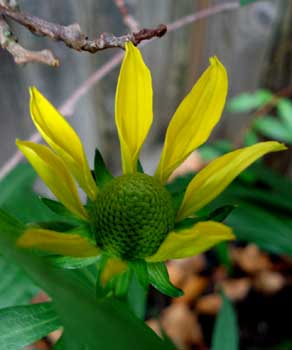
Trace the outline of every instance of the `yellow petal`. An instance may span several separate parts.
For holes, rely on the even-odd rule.
[[[158,168],[155,175],[162,183],[166,182],[171,174],[188,156],[193,151],[207,140],[211,132],[219,120],[225,103],[228,87],[228,80],[225,68],[217,58],[214,57],[210,59],[210,66],[203,74],[179,106],[174,115],[167,129],[164,146]]]
[[[219,195],[241,172],[255,161],[267,153],[276,151],[285,150],[285,146],[277,142],[270,141],[260,143],[234,151],[220,157],[209,163],[203,170],[199,172],[189,184],[186,191],[185,195],[177,216],[177,222],[193,214],[206,205]]]
[[[46,146],[26,141],[17,140],[16,143],[21,152],[22,152],[29,161],[43,181],[49,188],[52,192],[64,205],[68,209],[73,213],[83,219],[87,219],[87,214],[80,200],[74,180],[61,159]]]
[[[34,87],[30,89],[31,98],[30,103],[30,111],[33,122],[44,139],[62,159],[68,167],[79,184],[89,197],[90,199],[94,200],[97,192],[97,187],[92,176],[82,144],[77,134],[65,119],[45,97]]]
[[[106,261],[106,265],[103,270],[101,276],[100,280],[101,284],[105,287],[111,278],[118,274],[120,274],[126,270],[127,268],[127,263],[116,257],[111,257]]]
[[[152,256],[146,259],[148,262],[160,262],[172,259],[178,259],[193,256],[202,253],[218,243],[225,240],[231,240],[235,238],[232,232],[232,229],[221,223],[210,221],[200,222],[196,224],[191,228],[176,232],[170,232],[156,253]]]
[[[151,74],[144,62],[140,51],[131,43],[126,43],[126,53],[121,68],[117,86],[115,106],[115,119],[120,141],[123,172],[124,174],[136,172],[138,159],[140,150],[148,133],[153,120],[152,99],[152,87]]]
[[[55,231],[37,228],[32,228],[25,231],[22,236],[21,235],[17,241],[17,246],[24,248],[33,248],[45,251],[54,254],[76,257],[87,257],[96,256],[100,254],[100,250],[96,246],[96,245],[87,239],[78,235],[79,234],[69,233],[71,234],[57,232]]]

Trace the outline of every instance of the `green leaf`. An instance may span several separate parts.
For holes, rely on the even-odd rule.
[[[41,202],[45,204],[46,208],[47,207],[54,213],[61,217],[62,217],[63,220],[69,221],[75,223],[80,223],[84,222],[77,217],[65,207],[64,206],[63,204],[57,201],[47,198],[44,197],[40,197]]]
[[[255,130],[251,129],[250,129],[245,133],[244,138],[244,146],[249,146],[254,145],[254,144],[259,142],[259,138],[256,133]]]
[[[16,249],[15,244],[16,237],[21,234],[24,227],[13,224],[13,219],[0,211],[0,250],[6,257],[20,266],[52,297],[55,309],[59,316],[64,327],[64,350],[97,349],[105,349],[112,350],[116,349],[118,344],[120,350],[134,349],[137,345],[137,339],[139,339],[139,350],[172,350],[157,335],[132,313],[126,305],[113,298],[96,299],[95,289],[96,274],[89,268],[77,270],[69,270],[57,269],[48,263],[48,260],[31,254],[27,251]]]
[[[262,209],[250,204],[242,205],[233,211],[226,221],[226,223],[234,229],[237,238],[243,241],[252,242],[264,249],[277,254],[284,254],[292,256],[292,228],[284,222]]]
[[[34,296],[38,293],[39,289],[26,275],[16,264],[8,262],[5,258],[1,256],[0,259],[0,274],[1,278],[0,291],[0,308],[9,307],[9,306],[26,304],[29,303],[33,296]]]
[[[266,90],[257,90],[256,92],[252,93],[243,93],[237,96],[232,98],[228,103],[228,111],[233,112],[239,113],[248,112],[259,108],[266,104],[271,100],[273,96],[271,92]],[[241,0],[241,5],[245,5],[256,0]]]
[[[56,343],[53,347],[52,350],[66,350],[66,347],[64,341],[64,336],[62,335],[61,337]]]
[[[147,300],[148,290],[143,287],[138,280],[137,275],[133,274],[129,285],[128,296],[128,304],[136,316],[141,319],[144,320],[145,317]]]
[[[267,137],[270,138],[284,142],[291,143],[292,141],[292,131],[286,128],[288,127],[274,117],[270,116],[266,116],[261,118],[260,118],[255,121],[254,126],[255,130]]]
[[[216,319],[215,325],[212,337],[212,347],[211,345],[212,350],[239,350],[239,342],[238,329],[236,317],[235,312],[232,305],[225,295],[222,292],[222,305],[218,315]]]
[[[91,265],[97,262],[99,258],[99,256],[95,257],[81,258],[69,257],[64,256],[60,257],[51,257],[47,258],[50,262],[53,265],[59,268],[68,269],[78,269],[86,267]]]
[[[290,100],[286,99],[281,99],[277,104],[277,108],[279,116],[284,123],[287,128],[288,128],[290,133],[292,133],[292,104]]]
[[[130,282],[131,281],[132,271],[129,269],[126,270],[126,271],[113,277],[114,282],[115,286],[115,296],[119,298],[123,298],[127,296],[128,291]]]
[[[183,295],[184,294],[182,290],[173,286],[169,279],[169,277],[166,265],[163,262],[159,263],[161,262],[157,263],[148,263],[147,266],[149,276],[149,280],[152,285],[158,290],[164,294],[171,297],[178,297]]]
[[[190,218],[183,219],[182,221],[176,222],[174,227],[174,231],[178,231],[192,227],[192,226],[201,221],[207,221],[208,219],[208,215],[204,215],[206,216],[201,216]]]
[[[229,274],[232,272],[233,268],[232,261],[229,250],[227,242],[222,242],[220,243],[214,247],[214,249],[217,255],[219,261],[227,270]]]
[[[97,148],[95,152],[94,165],[94,173],[96,182],[98,187],[103,187],[105,184],[113,179],[113,177],[106,167],[105,163],[101,154]]]
[[[231,151],[232,151],[233,147],[233,146],[230,140],[224,140],[224,139],[215,142],[211,144],[205,144],[199,148],[199,152],[201,157],[206,161],[210,161],[222,155]]]
[[[17,214],[19,218],[25,220],[31,218],[31,213],[35,213],[36,218],[47,218],[46,214],[42,213],[39,206],[39,201],[36,195],[33,193],[33,198],[29,197],[32,193],[31,187],[36,177],[36,174],[28,164],[20,164],[5,178],[0,181],[0,190],[1,194],[0,199],[0,208],[4,207]],[[39,290],[39,289],[28,277],[14,262],[10,262],[2,256],[0,256],[0,276],[1,280],[0,289],[0,308],[8,307],[17,304],[19,305],[28,303],[31,299]],[[17,227],[22,227],[21,223],[17,222],[12,218],[2,213],[6,218],[4,219]]]
[[[47,335],[51,332],[61,327],[61,323],[59,318],[53,308],[51,303],[44,303],[40,304],[35,304],[24,306],[18,306],[2,309],[0,311],[0,348],[7,350],[19,350],[23,347],[29,345]]]
[[[230,214],[235,208],[237,206],[228,204],[221,207],[217,208],[209,214],[207,220],[210,220],[219,222],[223,222]]]
[[[244,6],[252,3],[257,1],[259,0],[240,0],[240,6]]]
[[[25,223],[35,221],[59,220],[59,217],[53,213],[42,203],[38,196],[34,193],[32,188],[37,176],[31,166],[27,164],[20,164],[7,176],[2,180],[0,182],[0,191],[1,195],[0,200],[0,207]]]
[[[148,276],[147,265],[145,261],[143,260],[136,260],[129,263],[131,268],[133,269],[142,287],[146,289],[148,288]]]

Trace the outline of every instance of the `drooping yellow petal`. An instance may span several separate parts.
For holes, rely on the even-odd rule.
[[[205,142],[208,138],[211,132],[219,120],[225,103],[228,87],[228,80],[226,71],[224,67],[216,57],[210,58],[210,66],[202,75],[192,89],[179,106],[172,118],[167,130],[163,149],[160,161],[155,176],[164,184],[171,174],[188,156],[193,151]]]
[[[148,133],[153,120],[152,97],[152,87],[151,74],[144,62],[139,50],[130,42],[126,44],[126,53],[121,68],[117,86],[115,106],[115,119],[120,141],[121,148],[122,166],[124,174],[136,172],[138,159],[140,150]]]
[[[39,228],[31,228],[27,230],[18,238],[17,243],[18,246],[24,248],[30,248],[37,249],[51,253],[61,255],[75,257],[90,257],[99,255],[100,251],[93,242],[85,238],[73,233],[68,234]]]
[[[33,86],[30,90],[31,101],[30,99],[30,111],[33,122],[44,139],[62,159],[66,164],[81,187],[86,193],[90,199],[94,200],[97,192],[97,187],[91,173],[85,153],[81,142],[77,134],[65,119],[45,97]]]
[[[200,222],[196,224],[191,228],[176,232],[170,232],[156,253],[152,256],[145,259],[150,262],[160,262],[172,259],[178,259],[193,256],[203,252],[222,241],[235,239],[235,237],[232,232],[232,229],[224,224],[212,221],[208,221],[204,222]]]
[[[16,143],[21,152],[22,152],[34,168],[40,177],[53,193],[64,205],[68,209],[73,213],[83,219],[87,219],[87,214],[80,200],[74,180],[61,159],[46,146],[27,141],[23,141],[17,140]]]
[[[101,284],[105,287],[111,278],[118,274],[120,274],[126,270],[128,265],[127,264],[127,263],[116,257],[110,257],[106,262],[106,264],[102,272],[100,280]]]
[[[285,146],[277,142],[271,141],[260,143],[234,151],[220,157],[209,163],[204,169],[200,171],[188,185],[183,201],[177,215],[177,222],[191,215],[209,203],[221,193],[234,179],[237,176],[246,168],[258,159],[267,153],[285,150]]]

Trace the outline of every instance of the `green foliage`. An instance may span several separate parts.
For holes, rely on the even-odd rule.
[[[273,96],[271,92],[267,90],[262,89],[256,91],[252,93],[243,93],[237,96],[232,98],[228,103],[227,107],[229,112],[237,113],[250,112],[252,111],[260,108],[269,102],[270,102]]]
[[[33,188],[36,178],[36,174],[30,165],[26,164],[20,164],[5,178],[0,183],[0,191],[1,195],[0,200],[0,207],[16,217],[21,221],[25,223],[31,222],[53,220],[57,220],[60,218],[56,215],[43,204],[38,196],[34,193]]]
[[[35,286],[23,271],[16,264],[8,262],[5,258],[1,256],[0,259],[0,276],[1,280],[0,289],[0,309],[9,306],[26,304],[36,295],[39,290],[39,288]]]
[[[24,306],[18,306],[2,309],[0,311],[0,348],[7,350],[19,350],[28,345],[38,340],[55,330],[61,327],[61,323],[56,313],[53,308],[51,303],[43,303],[41,304],[35,304]]]
[[[95,292],[95,274],[89,269],[69,270],[57,269],[44,258],[29,254],[27,251],[15,249],[15,239],[25,228],[19,223],[15,224],[13,218],[0,211],[0,248],[7,259],[11,259],[24,269],[52,298],[55,309],[65,330],[63,350],[79,350],[83,348],[94,349],[98,348],[115,349],[118,343],[121,350],[127,350],[136,346],[138,338],[140,342],[139,349],[169,350],[168,346],[141,321],[135,317],[126,305],[113,298],[96,299]]]
[[[171,297],[178,297],[184,295],[183,291],[177,288],[171,284],[166,266],[164,262],[162,263],[148,263],[147,266],[149,276],[149,280],[152,285],[158,290],[164,294],[165,294]]]
[[[105,184],[113,179],[113,177],[106,167],[105,163],[101,154],[97,148],[95,152],[94,165],[94,176],[98,187],[103,187]]]
[[[4,299],[11,305],[15,302],[24,304],[32,296],[32,291],[36,289],[29,279],[23,276],[29,275],[44,290],[52,297],[54,307],[64,327],[65,331],[58,350],[72,350],[104,348],[109,349],[116,349],[117,343],[121,349],[135,348],[138,338],[141,343],[141,349],[170,349],[168,345],[151,331],[145,324],[134,315],[125,303],[113,298],[97,299],[95,291],[96,287],[96,270],[95,265],[85,266],[94,262],[85,258],[86,264],[75,258],[63,257],[39,257],[16,248],[15,243],[16,238],[24,229],[23,223],[34,221],[34,219],[47,222],[59,220],[61,207],[53,201],[45,200],[46,205],[36,196],[32,190],[35,174],[28,165],[19,165],[6,179],[0,183],[1,194],[1,206],[17,217],[20,221],[0,210],[0,251],[5,259],[5,264],[13,262],[13,269],[17,271],[14,278],[11,274],[11,283],[8,283],[11,271],[6,268],[1,274],[2,284],[10,294],[11,299],[7,299],[7,292]],[[132,284],[128,295],[131,300],[131,307],[141,318],[145,308],[146,293]],[[23,300],[16,293],[21,289],[23,293]],[[51,211],[53,206],[59,210]],[[2,291],[0,287],[0,301]],[[21,286],[22,280],[26,281]],[[51,209],[47,207],[48,202]],[[132,296],[135,291],[135,298]]]
[[[133,274],[129,285],[128,296],[128,303],[131,309],[137,317],[143,320],[144,320],[146,311],[147,297],[148,293],[148,289],[149,288],[145,289],[138,280],[135,274]]]
[[[213,332],[211,350],[239,350],[239,339],[237,322],[235,312],[232,305],[225,295],[222,292],[222,305],[218,314],[215,324]]]
[[[146,262],[143,260],[135,260],[129,263],[132,269],[134,270],[138,280],[142,286],[146,289],[148,288],[148,274]]]
[[[250,113],[271,103],[271,107],[275,106],[275,114],[271,115],[267,114],[256,116],[250,130],[249,129],[245,137],[246,145],[252,144],[257,142],[257,135],[259,134],[265,136],[266,138],[270,138],[290,144],[292,143],[292,102],[286,98],[281,98],[281,99],[273,97],[272,93],[266,90],[258,90],[253,93],[243,93],[231,99],[228,104],[228,111],[235,113],[241,113],[243,112]],[[204,148],[202,154],[205,159],[208,159],[208,153],[206,158]],[[210,146],[205,146],[210,148],[214,151],[214,147]],[[217,146],[215,150],[220,149]]]
[[[258,1],[260,0],[240,0],[240,6],[244,6],[250,4],[254,2]]]

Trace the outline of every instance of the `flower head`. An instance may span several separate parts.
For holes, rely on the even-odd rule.
[[[178,206],[165,185],[170,175],[192,152],[206,141],[222,114],[228,90],[228,80],[225,68],[216,57],[210,58],[210,65],[177,109],[167,129],[164,146],[155,175],[151,176],[144,173],[139,162],[139,154],[153,121],[151,75],[143,60],[140,52],[132,43],[127,43],[125,56],[121,68],[116,92],[115,119],[120,141],[123,175],[115,178],[108,171],[99,152],[96,152],[94,173],[90,170],[81,141],[69,124],[36,88],[31,89],[31,102],[30,106],[32,119],[48,146],[17,140],[17,145],[27,158],[45,183],[60,202],[44,201],[52,209],[64,213],[64,221],[70,214],[75,217],[75,225],[65,232],[49,229],[37,224],[28,228],[18,240],[18,246],[37,249],[53,254],[78,258],[99,257],[97,261],[99,282],[106,289],[121,293],[121,286],[127,286],[131,273],[135,273],[142,285],[146,286],[149,282],[164,293],[171,295],[180,295],[181,291],[172,286],[169,281],[164,262],[169,259],[177,259],[191,256],[202,252],[223,240],[234,239],[232,229],[220,222],[209,220],[205,221],[195,214],[221,193],[240,172],[266,153],[286,149],[277,142],[263,142],[231,152],[218,158],[210,163],[191,180]],[[84,190],[88,199],[85,205],[80,200],[77,189],[77,184]]]

